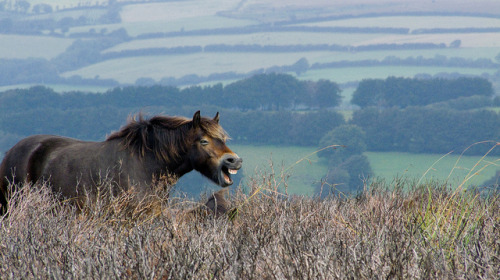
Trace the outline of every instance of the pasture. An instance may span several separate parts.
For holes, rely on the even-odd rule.
[[[317,61],[332,62],[334,56],[338,61],[343,60],[350,55],[342,53],[320,52],[265,53],[250,52],[224,53],[202,53],[156,56],[147,56],[131,57],[108,60],[72,71],[66,72],[61,76],[66,77],[78,75],[84,78],[92,78],[97,77],[114,79],[121,83],[133,83],[139,78],[148,77],[158,81],[166,77],[180,78],[189,75],[196,75],[205,77],[211,74],[232,72],[242,74],[257,70],[278,66],[292,65],[300,59],[305,57],[311,64]],[[421,66],[361,66],[357,67],[343,67],[309,70],[297,78],[308,80],[328,79],[338,83],[358,81],[367,78],[385,78],[389,76],[397,76],[412,77],[417,74],[458,73],[468,75],[480,75],[484,73],[495,73],[494,69],[454,67]]]
[[[312,53],[308,52],[286,53],[224,53],[201,53],[158,56],[148,56],[124,58],[109,60],[81,68],[77,70],[64,73],[63,76],[68,77],[75,75],[79,75],[86,78],[92,78],[98,75],[102,78],[111,78],[123,83],[132,83],[139,78],[144,77],[149,77],[158,81],[162,78],[167,77],[174,77],[179,78],[188,75],[192,75],[207,76],[214,73],[224,73],[228,72],[245,73],[264,68],[268,68],[274,66],[289,65],[294,63],[303,57],[318,56],[323,56],[327,53],[321,52]]]
[[[106,50],[106,52],[113,51],[132,50],[156,47],[163,47],[168,48],[184,46],[202,46],[222,44],[231,45],[254,45],[252,44],[271,46],[300,45],[315,45],[326,44],[351,45],[379,37],[379,36],[371,34],[356,34],[334,33],[310,32],[257,32],[259,33],[239,34],[203,35],[197,36],[179,36],[163,38],[139,40],[123,43]]]
[[[410,29],[410,32],[420,29],[426,29],[443,28],[447,29],[460,28],[483,28],[500,27],[500,19],[496,18],[475,17],[471,16],[466,17],[464,16],[395,16],[377,16],[360,18],[346,19],[341,19],[329,21],[312,22],[299,24],[299,26],[337,27],[381,27],[404,28]]]
[[[51,88],[56,92],[62,93],[76,91],[80,91],[90,93],[101,93],[106,91],[110,89],[109,87],[101,86],[96,86],[88,85],[90,86],[83,85],[79,85],[57,84],[45,84],[46,87],[50,87]],[[0,92],[5,91],[12,89],[27,89],[33,86],[32,84],[17,84],[19,85],[5,86],[0,86]]]
[[[494,176],[500,165],[500,158],[492,157],[487,157],[483,159],[479,156],[461,156],[455,153],[449,155],[427,154],[416,154],[392,152],[366,152],[375,177],[390,183],[397,178],[404,178],[424,181],[433,180],[442,182],[447,181],[456,187],[472,174],[471,179],[464,185],[479,185]],[[243,169],[246,178],[244,183],[248,184],[251,177],[260,178],[262,174],[268,175],[273,174],[279,183],[283,175],[289,176],[288,185],[288,193],[309,195],[313,193],[313,184],[317,184],[327,172],[328,168],[325,161],[317,157],[316,152],[319,148],[309,147],[254,146],[229,144],[233,150],[244,159]]]
[[[470,68],[448,67],[429,67],[407,66],[375,66],[369,67],[365,66],[363,67],[353,67],[331,68],[315,70],[310,70],[298,77],[299,79],[308,80],[328,79],[338,83],[343,83],[355,81],[359,81],[363,79],[384,79],[390,76],[403,77],[412,77],[418,74],[429,74],[431,75],[447,73],[458,73],[468,75],[481,75],[484,73],[492,74],[496,71],[492,69]]]
[[[43,58],[47,59],[51,59],[64,52],[66,48],[72,44],[74,39],[58,38],[43,36],[12,35],[8,34],[0,34],[0,58],[7,59]]]

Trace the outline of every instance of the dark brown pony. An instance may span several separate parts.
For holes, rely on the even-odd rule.
[[[227,135],[219,124],[219,113],[213,119],[201,117],[198,110],[191,119],[176,117],[156,116],[146,120],[141,117],[132,119],[118,131],[113,133],[104,142],[89,142],[64,137],[47,135],[38,135],[27,137],[19,142],[7,152],[0,166],[0,203],[5,211],[10,194],[18,184],[42,182],[49,183],[54,193],[60,194],[62,198],[83,198],[87,193],[94,194],[104,179],[112,183],[112,192],[119,192],[133,188],[140,196],[152,191],[152,182],[166,176],[178,178],[194,169],[224,188],[232,184],[231,174],[235,174],[242,165],[242,160],[226,146]]]

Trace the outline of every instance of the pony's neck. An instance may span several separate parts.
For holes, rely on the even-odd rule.
[[[168,155],[168,160],[162,159],[164,158],[159,158],[157,153],[156,155],[154,151],[149,151],[147,156],[143,160],[147,158],[152,161],[155,162],[155,166],[153,172],[156,176],[163,176],[165,175],[177,178],[177,179],[189,172],[193,170],[191,163],[188,158],[187,154],[181,153],[175,155]]]

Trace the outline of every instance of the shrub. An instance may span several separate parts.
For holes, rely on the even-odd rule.
[[[497,192],[485,197],[474,191],[452,190],[448,186],[434,182],[418,185],[410,181],[396,180],[392,183],[374,182],[355,198],[333,197],[323,200],[315,198],[288,196],[280,190],[286,180],[274,174],[265,174],[253,179],[248,194],[239,189],[230,197],[234,207],[229,217],[195,219],[181,221],[178,216],[172,215],[172,210],[192,207],[192,203],[181,198],[172,198],[162,201],[160,211],[152,214],[144,210],[137,216],[122,215],[120,203],[111,204],[113,211],[95,204],[89,211],[78,214],[75,208],[62,205],[53,198],[46,187],[27,187],[10,201],[14,204],[8,215],[0,218],[0,273],[3,279],[45,278],[125,278],[268,279],[354,278],[461,279],[473,276],[478,279],[496,279],[500,270],[498,254],[500,200]]]

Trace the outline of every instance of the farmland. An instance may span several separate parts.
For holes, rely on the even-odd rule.
[[[223,77],[229,73],[241,76],[292,65],[302,58],[306,59],[310,67],[300,74],[289,72],[303,79],[330,79],[348,87],[365,78],[383,78],[394,75],[412,77],[418,74],[439,75],[487,75],[497,85],[494,68],[478,61],[495,63],[499,48],[500,21],[492,12],[498,6],[497,2],[484,0],[479,4],[471,6],[467,1],[458,2],[442,1],[428,6],[413,2],[397,3],[390,0],[375,4],[361,0],[350,3],[332,3],[318,0],[306,3],[293,2],[246,1],[239,3],[222,0],[208,2],[193,0],[150,3],[136,2],[123,4],[109,11],[118,13],[118,19],[108,23],[99,20],[105,13],[107,1],[98,2],[93,6],[88,3],[71,4],[82,9],[67,10],[69,4],[64,1],[46,1],[54,10],[53,17],[58,20],[67,16],[89,18],[86,24],[73,24],[68,28],[43,31],[44,36],[21,35],[0,35],[1,58],[22,58],[39,57],[50,59],[63,54],[74,38],[89,39],[108,34],[119,29],[125,30],[130,38],[98,51],[104,56],[114,54],[111,58],[96,59],[73,67],[60,73],[62,78],[77,77],[88,79],[112,79],[121,84],[134,84],[139,78],[148,78],[158,82],[164,79],[181,79],[182,86],[208,82],[212,84],[235,79]],[[431,62],[414,66],[404,62],[396,68],[383,62],[389,57],[404,59],[443,57],[449,61],[462,59],[470,63],[452,67]],[[187,53],[147,54],[151,49],[174,49],[184,47],[199,47],[200,51]],[[312,66],[318,63],[340,63],[344,61],[356,62],[360,66],[350,67],[337,65],[318,69]],[[214,50],[214,46],[230,46],[230,50],[222,51]],[[372,67],[365,61],[379,61],[381,67]],[[46,14],[26,17],[30,19],[49,18]],[[42,1],[28,1],[33,7]],[[343,49],[325,49],[325,45]],[[204,77],[197,80],[182,77]]]
[[[495,157],[465,156],[455,153],[447,155],[398,153],[394,152],[366,152],[367,156],[373,169],[374,178],[382,179],[389,183],[398,177],[413,180],[420,180],[424,182],[428,180],[447,181],[453,186],[457,186],[465,180],[467,176],[473,175],[470,181],[466,182],[465,187],[471,184],[479,185],[494,176],[499,159]],[[326,163],[316,156],[317,148],[295,147],[261,146],[231,145],[234,151],[238,153],[244,160],[243,170],[247,181],[252,177],[258,177],[263,173],[272,174],[271,163],[279,180],[281,174],[289,175],[288,190],[289,194],[313,194],[313,184],[318,184],[328,169]],[[479,173],[474,175],[475,171]]]

